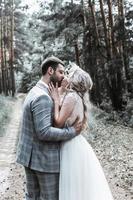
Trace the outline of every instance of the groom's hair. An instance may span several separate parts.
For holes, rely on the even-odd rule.
[[[45,75],[46,74],[49,67],[52,67],[55,71],[58,66],[58,64],[60,64],[64,66],[64,65],[63,61],[56,57],[52,56],[53,57],[50,57],[44,60],[41,65],[42,73],[42,75]]]

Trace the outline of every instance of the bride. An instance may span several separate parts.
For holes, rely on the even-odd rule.
[[[59,200],[113,200],[113,198],[106,179],[102,168],[91,146],[90,145],[81,133],[81,134],[72,139],[62,143],[61,145],[60,158],[60,172],[59,195]],[[87,126],[88,117],[88,113],[90,105],[88,92],[92,87],[92,82],[91,78],[88,73],[87,73],[77,66],[76,64],[72,63],[72,66],[69,72],[69,90],[67,86],[67,88],[63,95],[61,95],[61,100],[58,90],[58,86],[54,87],[51,83],[49,89],[50,92],[55,104],[55,115],[54,113],[55,125],[58,127],[62,127],[68,125],[72,125],[77,118],[81,121],[83,121],[84,127],[84,131]]]

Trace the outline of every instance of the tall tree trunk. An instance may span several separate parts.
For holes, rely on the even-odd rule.
[[[3,53],[4,65],[4,69],[5,73],[4,71],[5,75],[5,94],[7,97],[8,93],[8,76],[7,61],[7,50],[6,46],[7,40],[7,23],[6,8],[6,1],[4,0],[4,10],[3,15],[4,13],[3,18]]]
[[[115,49],[114,35],[113,26],[113,20],[112,5],[112,0],[109,0],[107,1],[109,13],[109,27],[110,41],[110,50],[112,55],[114,56],[116,52]]]
[[[105,39],[106,48],[107,52],[107,59],[110,60],[111,60],[112,56],[109,42],[108,35],[107,25],[105,16],[103,4],[103,0],[99,0],[100,4],[100,8],[102,19],[104,31]]]
[[[85,13],[86,11],[84,3],[84,0],[81,0],[81,2],[83,13],[83,27],[87,26],[86,25],[86,14]]]
[[[3,41],[4,35],[3,31],[4,33],[3,28],[4,21],[3,18],[3,6],[1,3],[1,43],[0,41],[1,45],[1,67],[2,81],[2,91],[5,95],[6,91],[6,80],[5,73],[4,58],[4,48]]]
[[[87,41],[90,46],[88,46],[88,49],[89,55],[87,67],[90,69],[88,70],[91,75],[94,82],[94,88],[95,88],[92,94],[91,95],[91,99],[99,104],[100,104],[101,100],[101,96],[99,95],[99,91],[98,91],[100,87],[99,86],[98,80],[97,67],[97,54],[99,47],[99,35],[98,31],[96,15],[95,8],[95,1],[93,0],[89,0],[88,2],[89,10],[91,18],[91,24],[89,26],[90,28],[88,29],[90,33],[90,37],[88,38],[89,40]]]
[[[10,62],[11,75],[11,79],[12,91],[12,96],[16,95],[15,94],[15,83],[14,68],[13,64],[14,60],[14,50],[13,45],[14,31],[14,13],[13,8],[14,4],[14,0],[12,0],[11,11],[11,37],[10,35],[11,39],[11,44],[10,49],[11,53]]]
[[[121,29],[120,27],[121,35],[121,39],[119,47],[120,52],[123,62],[124,66],[125,76],[127,80],[130,80],[131,79],[130,76],[128,68],[129,68],[128,57],[128,53],[126,45],[125,27],[125,21],[124,6],[124,1],[122,0],[118,0],[118,14],[120,17],[120,23]],[[128,88],[130,88],[130,85],[128,85]]]
[[[7,73],[8,81],[7,79],[8,89],[9,93],[11,93],[11,82],[10,78],[11,80],[10,73],[10,62],[8,61],[10,61],[9,57],[10,47],[10,17],[11,16],[7,15],[7,26],[6,24],[7,30],[7,40],[6,44],[7,50]]]
[[[78,42],[78,38],[75,42],[75,46],[74,44],[75,50],[75,59],[78,66],[80,66],[79,52]]]
[[[94,0],[93,1],[92,3],[92,0],[89,0],[89,4],[91,11],[93,21],[94,25],[95,33],[96,37],[97,45],[99,45],[99,35],[98,31],[96,18],[95,9],[95,5]]]

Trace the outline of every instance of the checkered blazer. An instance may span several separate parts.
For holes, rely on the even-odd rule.
[[[48,90],[40,80],[30,91],[27,96],[24,102],[23,109],[22,121],[21,126],[21,133],[19,139],[17,155],[17,162],[25,166],[38,171],[51,173],[54,172],[59,172],[60,149],[60,141],[67,140],[73,138],[76,134],[74,128],[68,127],[61,129],[52,127],[53,121],[53,102],[51,98],[48,93]]]

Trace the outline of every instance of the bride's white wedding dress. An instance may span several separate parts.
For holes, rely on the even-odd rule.
[[[113,200],[113,198],[106,179],[102,168],[91,146],[90,146],[90,145],[82,135],[82,134],[70,140],[62,143],[61,147],[60,160],[60,174],[59,195],[59,200]],[[65,101],[70,103],[70,107],[73,101],[75,101],[75,105],[72,113],[70,117],[67,121],[67,122],[70,126],[75,120],[77,116],[78,115],[82,121],[83,117],[83,107],[81,98],[75,93],[71,93],[69,94],[68,94],[64,101],[64,107],[65,105]]]

